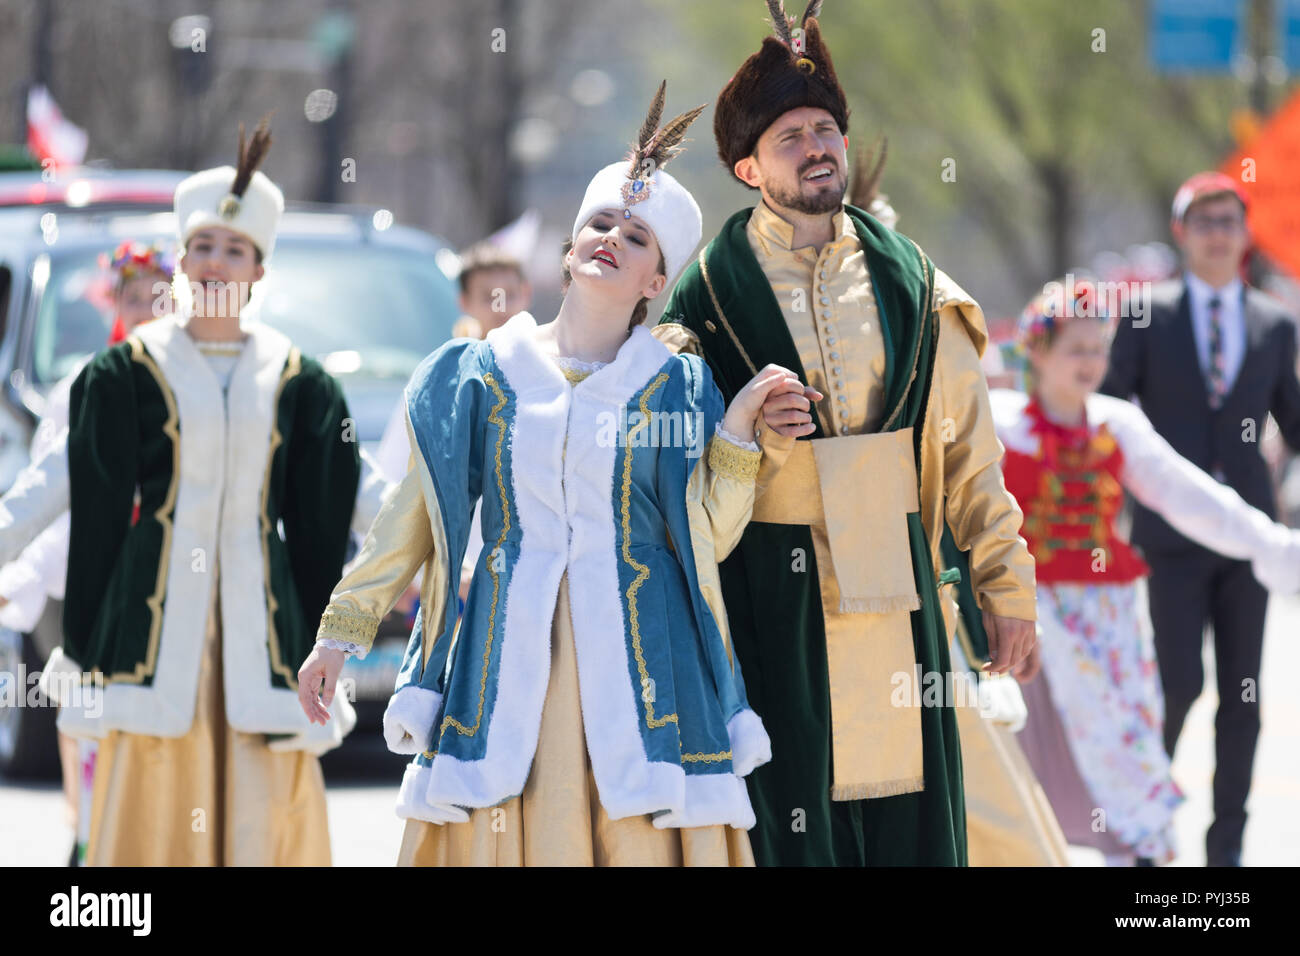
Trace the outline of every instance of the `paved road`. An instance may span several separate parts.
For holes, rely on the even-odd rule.
[[[1274,598],[1270,605],[1261,692],[1264,730],[1257,755],[1244,856],[1246,865],[1300,865],[1300,700],[1291,680],[1300,676],[1300,597]],[[389,865],[396,859],[403,824],[393,813],[397,777],[391,784],[331,783],[328,794],[333,858],[336,865]],[[62,865],[66,860],[72,834],[59,789],[53,786],[29,786],[0,782],[0,865]],[[1180,853],[1175,866],[1204,865],[1204,834],[1211,817],[1211,778],[1213,762],[1213,714],[1217,701],[1211,686],[1191,711],[1174,763],[1174,775],[1189,796],[1177,819]],[[1100,865],[1100,854],[1081,847],[1070,854],[1076,865]],[[1207,649],[1206,674],[1213,674],[1213,662]]]

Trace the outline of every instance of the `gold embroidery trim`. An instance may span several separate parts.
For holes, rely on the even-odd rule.
[[[756,375],[758,371],[725,315],[722,309],[710,279],[706,263],[705,250],[701,250],[698,258],[701,274],[707,289],[713,306],[718,317],[735,346],[739,351],[749,370],[751,375]]]
[[[105,683],[140,683],[147,677],[151,676],[156,668],[162,622],[162,605],[166,590],[173,530],[173,522],[170,516],[175,506],[181,469],[180,456],[179,416],[174,396],[157,364],[137,337],[132,336],[127,339],[130,345],[131,359],[144,367],[156,381],[167,409],[167,417],[162,427],[163,432],[172,442],[172,476],[164,500],[154,514],[162,529],[162,538],[154,593],[146,601],[151,613],[151,621],[145,657],[133,670],[114,673],[103,678]]]
[[[630,552],[631,527],[630,510],[630,500],[632,457],[635,435],[648,426],[651,418],[648,402],[653,393],[669,379],[668,373],[660,373],[643,392],[639,402],[641,418],[628,434],[624,456],[621,492],[622,543],[621,552],[624,561],[636,571],[636,576],[627,589],[626,596],[629,612],[629,625],[642,688],[646,688],[651,681],[641,645],[636,593],[650,576],[649,567],[634,560]],[[642,697],[645,708],[647,726],[652,729],[679,722],[676,712],[655,718],[653,702]]]
[[[757,475],[762,456],[762,449],[755,451],[740,447],[716,434],[710,441],[708,462],[710,469],[716,473],[747,483],[753,483]]]
[[[710,754],[702,753],[683,753],[681,757],[682,762],[706,762],[710,763],[719,762],[732,759],[732,751],[728,751]]]
[[[498,426],[499,430],[495,445],[495,476],[503,512],[503,522],[494,551],[483,553],[487,568],[492,577],[493,589],[489,613],[488,630],[483,659],[477,714],[472,727],[467,727],[449,715],[445,716],[439,731],[439,737],[450,727],[454,727],[458,733],[467,736],[475,735],[480,725],[485,704],[485,693],[500,593],[500,575],[495,566],[493,555],[499,553],[504,544],[510,528],[509,502],[502,472],[502,449],[507,426],[500,413],[507,403],[506,396],[493,375],[489,373],[483,376],[483,380],[495,393],[497,403],[488,415],[488,422]]]
[[[273,459],[276,451],[283,441],[278,425],[279,404],[286,384],[301,372],[301,352],[294,346],[290,351],[273,400],[270,440],[266,463],[260,510],[260,536],[262,548],[263,570],[267,610],[267,643],[272,671],[284,677],[290,689],[297,691],[296,672],[286,665],[281,658],[279,641],[274,621],[274,615],[279,606],[273,592],[269,550],[269,535],[271,531],[271,523],[268,511]],[[377,622],[365,639],[353,641],[369,648],[377,629]]]
[[[329,605],[324,613],[317,634],[317,639],[333,639],[353,643],[368,648],[372,645],[380,620],[372,615],[337,605]]]

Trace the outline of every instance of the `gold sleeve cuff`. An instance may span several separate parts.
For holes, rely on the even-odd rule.
[[[354,611],[338,605],[329,605],[324,613],[317,634],[317,640],[331,639],[353,643],[368,650],[371,646],[376,635],[380,621],[372,615]]]
[[[757,475],[762,456],[762,450],[754,451],[742,448],[718,436],[714,436],[710,441],[708,465],[714,473],[748,483],[753,483]]]

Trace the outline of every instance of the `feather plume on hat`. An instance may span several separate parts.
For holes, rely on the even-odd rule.
[[[694,197],[663,167],[683,151],[686,131],[704,109],[702,105],[680,114],[661,127],[666,91],[666,81],[660,84],[628,154],[622,161],[612,163],[598,171],[589,184],[573,224],[570,240],[576,243],[579,231],[597,211],[622,209],[623,219],[631,219],[635,206],[636,214],[654,233],[665,261],[667,278],[671,282],[686,264],[701,237],[702,217]]]
[[[812,0],[798,19],[789,15],[782,0],[765,0],[774,33],[763,40],[759,50],[746,59],[719,95],[714,113],[714,132],[719,156],[725,168],[734,175],[735,162],[752,154],[762,133],[785,112],[802,107],[825,109],[834,118],[842,134],[848,132],[849,111],[845,95],[838,82],[829,52],[824,43],[818,19],[824,0]]]
[[[218,211],[223,217],[232,218],[239,210],[241,201],[254,173],[265,159],[272,141],[269,127],[270,113],[262,117],[254,131],[251,141],[246,142],[244,122],[239,122],[236,172],[228,196],[222,200]]]
[[[627,177],[629,181],[646,180],[684,150],[683,144],[685,132],[705,108],[703,104],[679,115],[660,128],[659,123],[663,113],[666,91],[666,79],[660,85],[642,124],[636,141],[632,146],[628,164]]]
[[[876,199],[887,155],[888,139],[882,136],[872,148],[859,147],[853,169],[848,195],[850,204],[865,210],[869,210],[872,202]]]
[[[253,242],[265,260],[270,258],[275,242],[275,235],[284,206],[283,195],[279,189],[259,168],[265,159],[272,141],[268,113],[261,120],[250,138],[246,136],[243,124],[239,126],[238,153],[235,167],[227,165],[204,170],[188,177],[178,184],[174,199],[180,242],[184,247],[195,232],[202,228],[216,226],[239,232]]]

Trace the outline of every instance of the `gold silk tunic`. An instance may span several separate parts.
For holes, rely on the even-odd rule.
[[[913,683],[916,664],[908,615],[897,607],[850,609],[835,572],[851,569],[858,580],[897,579],[899,563],[871,532],[883,514],[917,511],[916,496],[875,460],[865,468],[879,486],[864,494],[861,460],[831,451],[838,439],[872,434],[882,425],[886,362],[885,344],[865,256],[852,221],[842,209],[832,217],[833,238],[821,247],[792,248],[795,228],[760,201],[746,226],[748,241],[774,293],[810,384],[825,396],[815,407],[825,439],[800,443],[831,455],[794,455],[796,443],[760,424],[761,463],[753,520],[800,524],[817,492],[822,510],[811,523],[824,615],[830,687],[835,800],[883,797],[924,789],[919,709],[896,704],[898,682]],[[1005,488],[999,465],[1004,450],[995,434],[985,379],[978,360],[988,339],[980,307],[946,275],[936,270],[934,300],[940,318],[935,364],[921,445],[919,509],[937,573],[943,570],[940,548],[945,517],[961,550],[969,550],[974,589],[981,607],[997,615],[1034,620],[1036,603],[1032,557],[1019,533],[1023,513]],[[700,352],[693,334],[680,325],[660,325],[655,334],[670,347]],[[948,635],[955,633],[956,601],[940,587],[941,603]],[[787,461],[801,473],[799,481],[774,482]],[[836,465],[818,470],[813,459]],[[801,515],[798,521],[780,520],[788,513]],[[861,534],[843,534],[845,528],[863,529]]]
[[[885,347],[865,258],[851,219],[841,211],[833,217],[835,237],[818,252],[812,245],[792,250],[794,228],[760,201],[746,228],[749,242],[771,286],[808,377],[808,382],[826,397],[816,406],[825,435],[860,434],[875,431],[880,423],[885,381]]]
[[[1004,450],[994,431],[987,390],[979,360],[988,338],[980,307],[943,272],[936,270],[935,299],[940,325],[933,383],[926,412],[921,463],[921,512],[937,570],[943,568],[939,545],[942,535],[941,508],[947,498],[946,515],[961,550],[971,550],[973,584],[981,606],[995,614],[1027,620],[1035,619],[1034,562],[1018,532],[1023,514],[1005,488],[999,464]],[[772,287],[809,380],[826,398],[816,406],[826,436],[869,434],[880,426],[884,391],[885,348],[865,257],[851,220],[842,210],[833,216],[835,237],[818,252],[812,245],[793,250],[794,227],[760,201],[746,227],[751,246]],[[763,450],[787,451],[793,443],[767,430]],[[784,458],[769,463],[765,454],[759,486]],[[943,602],[949,633],[953,633],[954,612],[948,601]],[[862,501],[860,486],[844,490]]]

